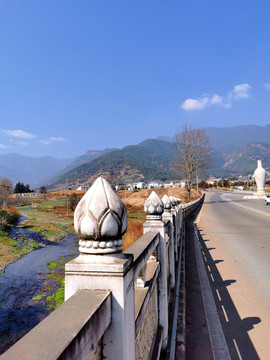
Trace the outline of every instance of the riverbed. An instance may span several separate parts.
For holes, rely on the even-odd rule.
[[[0,274],[0,355],[15,342],[23,336],[51,312],[46,307],[31,299],[42,289],[44,289],[44,281],[47,277],[48,270],[47,263],[58,259],[63,256],[77,256],[73,253],[77,250],[76,241],[76,235],[70,234],[59,242],[53,243],[37,250],[33,251],[24,257],[7,266],[4,273]]]

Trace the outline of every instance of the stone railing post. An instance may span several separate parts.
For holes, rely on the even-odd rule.
[[[173,227],[173,215],[171,212],[171,202],[168,196],[164,195],[162,199],[162,200],[164,207],[164,211],[162,217],[163,221],[165,222],[169,221],[169,236],[170,240],[169,249],[169,263],[171,282],[171,288],[173,289],[175,285],[175,241]]]
[[[176,199],[177,213],[177,237],[180,241],[180,237],[182,225],[182,216],[181,201],[182,203],[181,199],[176,198],[175,201]]]
[[[75,259],[67,263],[65,269],[65,301],[80,289],[105,290],[110,290],[112,294],[112,317],[111,322],[103,337],[103,356],[108,360],[135,360],[135,320],[134,291],[132,259],[132,255],[126,255],[122,254],[123,242],[122,237],[126,230],[127,224],[127,218],[125,206],[117,195],[111,188],[110,184],[102,178],[98,178],[79,203],[74,214],[74,227],[79,237],[79,245],[80,255]]]
[[[158,283],[159,311],[159,323],[163,330],[163,337],[162,348],[166,349],[167,345],[168,329],[168,306],[167,283],[167,276],[166,272],[167,267],[166,262],[166,250],[165,229],[165,225],[162,219],[162,215],[164,207],[162,202],[156,193],[153,191],[145,202],[144,209],[147,215],[146,217],[146,221],[144,224],[144,234],[152,231],[160,233],[160,239],[159,244],[157,248],[157,259],[160,265],[160,271]]]
[[[174,228],[173,226],[174,236],[174,240],[175,248],[174,246],[175,255],[175,259],[179,258],[178,257],[178,252],[179,240],[177,237],[177,232],[178,221],[176,205],[176,201],[175,197],[171,196],[169,196],[169,199],[171,203],[171,212],[173,216],[173,222]]]

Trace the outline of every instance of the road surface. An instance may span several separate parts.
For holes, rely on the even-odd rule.
[[[270,359],[270,206],[266,206],[263,200],[243,200],[244,193],[235,193],[215,191],[211,191],[206,194],[205,203],[197,219],[198,237],[215,303],[230,355],[232,359]]]

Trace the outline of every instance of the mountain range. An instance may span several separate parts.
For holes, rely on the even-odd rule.
[[[177,176],[172,169],[175,156],[176,155],[171,143],[159,140],[150,139],[144,141],[137,145],[127,146],[120,150],[112,151],[89,162],[84,163],[62,175],[57,177],[47,184],[50,188],[61,187],[76,187],[82,184],[91,184],[98,176],[102,176],[112,183],[120,181],[123,182],[150,180],[160,180],[164,181],[170,179],[176,178]]]
[[[70,159],[58,159],[51,157],[34,158],[16,154],[0,155],[0,177],[9,177],[14,184],[19,181],[26,183],[35,188],[45,185],[51,188],[67,188],[85,184],[91,184],[96,177],[101,175],[113,183],[146,180],[168,180],[180,177],[174,172],[173,167],[176,160],[176,154],[172,144],[172,138],[161,136],[157,139],[148,139],[136,145],[127,146],[122,149],[89,150],[83,155]],[[204,129],[209,136],[212,150],[212,163],[205,175],[227,176],[253,173],[256,167],[256,160],[261,159],[265,168],[270,168],[270,125],[262,126],[248,125],[244,126],[217,128],[211,127]]]

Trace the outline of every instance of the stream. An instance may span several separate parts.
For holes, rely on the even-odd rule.
[[[1,354],[47,316],[51,311],[44,306],[31,299],[38,293],[40,289],[44,289],[44,281],[47,277],[48,270],[47,263],[58,259],[63,256],[67,256],[74,255],[74,250],[77,250],[76,241],[76,235],[70,234],[60,241],[55,243],[47,240],[41,236],[28,230],[14,227],[9,233],[9,235],[17,238],[18,232],[23,232],[26,237],[34,238],[37,242],[42,242],[46,246],[31,252],[22,258],[9,265],[5,268],[4,272],[0,274],[0,354]]]
[[[33,240],[39,244],[48,245],[55,243],[45,238],[41,235],[39,234],[22,227],[18,226],[20,223],[27,219],[28,218],[20,214],[20,216],[17,222],[16,221],[16,226],[11,227],[9,231],[8,232],[8,236],[12,237],[12,238],[17,240],[18,246],[22,246],[24,242],[22,238],[27,238]]]

